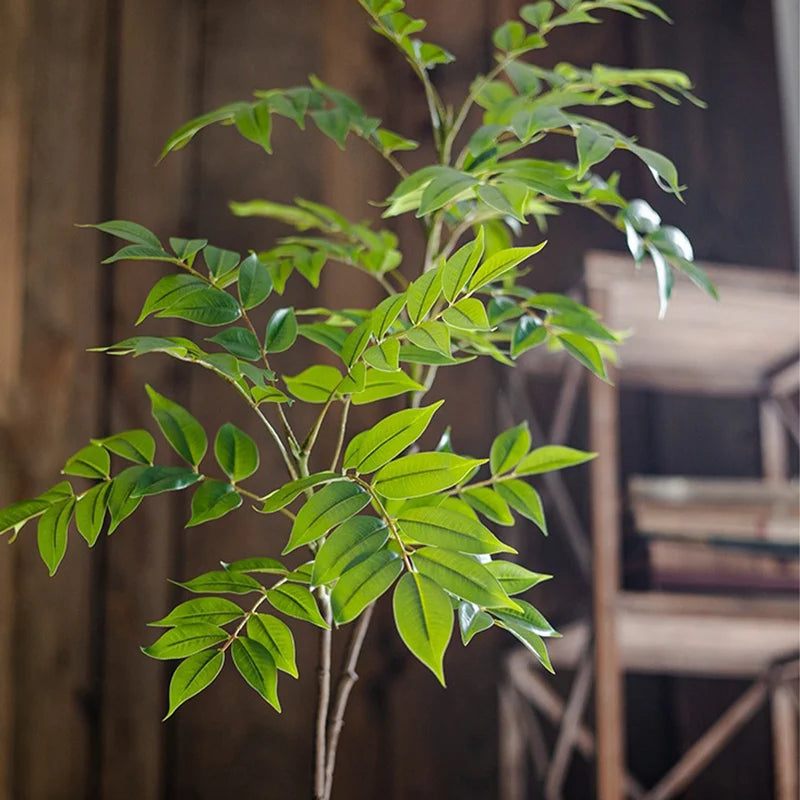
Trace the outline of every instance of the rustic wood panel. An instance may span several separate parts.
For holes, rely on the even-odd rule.
[[[24,43],[31,58],[22,85],[26,100],[28,143],[20,166],[25,177],[26,205],[23,218],[18,218],[20,247],[15,248],[25,283],[20,356],[26,370],[9,399],[14,424],[3,431],[10,486],[3,487],[4,500],[37,493],[56,482],[60,466],[92,433],[99,415],[98,374],[86,352],[97,332],[96,300],[99,275],[97,243],[75,231],[73,222],[94,218],[98,215],[104,95],[105,2],[93,0],[78,7],[68,2],[28,2],[29,38]],[[49,581],[35,549],[35,526],[29,526],[12,555],[16,612],[12,654],[14,671],[12,798],[56,798],[82,797],[88,778],[92,726],[88,712],[95,688],[90,685],[89,604],[92,569],[87,551],[74,542],[55,580]],[[65,746],[65,731],[69,731],[69,747]]]

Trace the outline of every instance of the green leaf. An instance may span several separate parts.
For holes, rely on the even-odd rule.
[[[183,272],[164,276],[158,281],[149,292],[136,323],[138,325],[149,315],[167,308],[193,293],[207,288],[207,284],[201,277]]]
[[[168,306],[157,312],[156,317],[161,318],[177,318],[186,320],[210,327],[230,324],[241,318],[241,310],[235,299],[225,291],[209,286],[204,286],[191,291],[184,293]]]
[[[350,480],[341,480],[330,483],[314,494],[301,508],[293,524],[288,543],[282,553],[287,554],[300,546],[315,541],[325,535],[328,531],[356,514],[369,503],[369,494],[360,486]]]
[[[434,414],[444,401],[440,401],[424,408],[403,410],[390,415],[379,422],[371,428],[353,437],[346,449],[343,464],[344,469],[354,469],[360,473],[372,473],[401,453],[418,439],[427,428]]]
[[[94,224],[88,224],[78,225],[78,227],[87,228],[93,228],[130,242],[136,244],[146,245],[160,249],[161,244],[156,235],[140,224],[123,220],[110,220],[110,221]]]
[[[512,608],[516,605],[507,595],[500,584],[484,565],[467,555],[434,547],[424,547],[415,551],[412,557],[413,563],[420,573],[427,576],[456,597],[475,603],[481,607],[496,608]]]
[[[225,653],[221,651],[205,651],[191,656],[180,663],[171,677],[169,688],[169,708],[164,720],[172,716],[179,706],[205,689],[213,682],[223,668]]]
[[[434,321],[428,321],[406,331],[406,337],[411,344],[422,349],[435,351],[449,357],[451,347],[449,330],[442,322]]]
[[[400,346],[399,360],[402,362],[421,364],[443,366],[450,366],[468,362],[474,359],[475,356],[456,358],[452,356],[448,356],[440,352],[432,350],[427,350],[410,344]],[[464,338],[464,332],[462,332],[459,338]]]
[[[349,118],[346,112],[341,108],[336,107],[331,109],[312,111],[310,115],[321,132],[335,141],[340,149],[344,149],[345,142],[349,129]]]
[[[151,465],[155,454],[155,443],[151,435],[145,430],[136,429],[120,433],[101,439],[91,439],[92,444],[101,446],[116,455],[138,464]]]
[[[672,161],[662,154],[650,149],[634,144],[629,144],[628,149],[640,158],[648,167],[654,179],[662,190],[672,193],[682,200],[681,192],[682,188],[679,184],[677,170]]]
[[[407,498],[430,494],[450,488],[465,478],[476,466],[485,463],[485,459],[470,459],[444,452],[424,452],[402,457],[382,467],[373,480],[373,487],[375,491],[387,498]]]
[[[252,475],[257,471],[260,461],[259,452],[253,439],[240,429],[231,423],[226,423],[220,428],[215,440],[214,449],[216,459],[223,471],[233,483],[244,480]]]
[[[242,498],[231,484],[215,480],[206,480],[194,493],[191,506],[191,517],[186,527],[192,527],[221,517],[242,505]]]
[[[238,131],[247,139],[261,146],[269,154],[273,153],[270,139],[271,129],[271,117],[269,104],[267,100],[249,104],[244,104],[237,109],[234,117],[234,121]]]
[[[51,507],[51,502],[45,499],[37,498],[38,499],[24,500],[20,501],[0,510],[0,533],[4,533],[13,529],[19,530],[26,522],[40,515]]]
[[[75,498],[70,498],[62,502],[52,505],[40,518],[38,524],[37,537],[39,553],[48,570],[51,577],[55,574],[66,552],[68,528],[75,506]]]
[[[302,324],[298,325],[298,334],[308,339],[327,348],[337,355],[341,354],[343,345],[348,335],[347,329],[340,327],[324,323],[314,323],[312,324]]]
[[[159,466],[145,468],[141,473],[131,494],[132,498],[158,494],[163,492],[181,490],[186,488],[201,480],[202,476],[193,470],[185,467]]]
[[[192,239],[188,240],[183,238],[171,237],[169,240],[170,245],[178,258],[186,263],[190,264],[194,261],[194,256],[208,244],[207,239]]]
[[[512,335],[511,350],[511,354],[512,358],[516,358],[520,355],[528,350],[541,344],[547,339],[547,330],[538,319],[532,316],[523,316],[518,322]]]
[[[370,317],[374,334],[378,340],[382,340],[401,312],[406,302],[407,298],[406,292],[398,294],[391,295],[379,303],[373,311]]]
[[[109,264],[124,260],[138,261],[142,260],[153,261],[164,261],[170,263],[176,263],[176,258],[161,248],[148,244],[132,244],[124,247],[116,253],[102,261],[103,264]]]
[[[490,326],[483,303],[475,298],[463,298],[443,312],[442,319],[448,326],[459,329],[484,331],[489,330]]]
[[[240,258],[238,253],[208,245],[203,252],[203,257],[209,272],[212,278],[219,279],[231,272],[239,264]]]
[[[297,337],[298,329],[293,307],[276,309],[272,315],[267,326],[265,340],[265,348],[267,352],[273,353],[282,352],[290,348],[294,343]]]
[[[271,493],[266,497],[261,512],[268,513],[280,510],[288,505],[306,489],[341,478],[341,474],[330,471],[322,471],[287,483]]]
[[[504,499],[489,487],[468,488],[461,492],[461,497],[474,509],[491,521],[501,525],[509,526],[514,524],[514,520]]]
[[[253,361],[259,360],[262,354],[260,344],[254,334],[248,329],[240,327],[232,327],[224,330],[207,340],[219,345],[233,355],[246,360]]]
[[[356,516],[343,523],[330,533],[316,554],[311,576],[311,585],[316,586],[327,584],[336,579],[351,566],[378,551],[388,540],[389,532],[384,522],[376,517],[364,516]]]
[[[132,495],[141,475],[147,468],[143,466],[134,466],[126,469],[113,478],[109,492],[107,503],[111,518],[108,533],[113,533],[122,521],[133,513],[142,501],[142,497]]]
[[[529,603],[523,600],[517,600],[515,604],[519,608],[493,612],[497,617],[505,622],[512,620],[518,625],[526,628],[532,632],[540,636],[545,637],[560,636],[539,611]]]
[[[490,467],[493,475],[501,474],[508,471],[518,464],[522,457],[527,454],[531,444],[531,438],[527,422],[523,422],[497,436],[493,442],[490,454]]]
[[[533,572],[513,562],[498,560],[493,560],[484,566],[495,576],[509,595],[519,594],[531,588],[544,581],[551,579],[551,575]]]
[[[238,275],[238,290],[242,307],[247,310],[257,307],[268,298],[273,288],[272,278],[266,265],[261,262],[254,252],[244,259],[241,264]]]
[[[559,334],[557,338],[572,357],[603,380],[607,380],[607,375],[601,352],[597,346],[592,342],[584,337],[573,334]]]
[[[510,617],[504,620],[500,620],[498,624],[510,633],[538,658],[540,662],[547,670],[553,674],[555,673],[549,658],[544,640],[538,635],[525,626],[520,624]]]
[[[498,483],[495,488],[496,492],[515,510],[520,514],[535,523],[546,536],[548,532],[542,502],[538,492],[529,485],[523,481],[512,479]]]
[[[298,674],[295,657],[295,646],[293,637],[290,629],[283,621],[272,615],[259,613],[249,615],[246,628],[248,638],[260,644],[270,653],[277,668],[297,678]]]
[[[716,300],[720,300],[716,288],[704,270],[703,270],[691,261],[678,256],[671,256],[670,259],[681,271],[685,273],[696,286]]]
[[[520,462],[515,471],[516,475],[531,475],[553,471],[582,464],[595,458],[597,454],[559,445],[549,445],[535,449]]]
[[[308,368],[296,376],[284,376],[284,382],[291,393],[300,400],[310,403],[325,403],[342,382],[342,375],[335,367],[324,365],[316,365]]]
[[[592,166],[605,160],[615,148],[615,142],[613,138],[597,133],[590,125],[581,125],[576,138],[576,145],[579,163],[579,170],[578,179],[582,180],[587,172]]]
[[[221,626],[244,616],[244,611],[237,605],[231,601],[224,598],[214,597],[204,597],[189,600],[179,604],[166,616],[159,620],[149,623],[150,627],[171,627],[200,622]]]
[[[354,328],[345,340],[342,346],[341,356],[348,370],[355,362],[364,352],[369,342],[372,332],[371,320],[367,320]]]
[[[103,482],[91,488],[76,502],[75,511],[76,528],[90,547],[95,544],[102,529],[106,514],[108,497],[111,487],[111,482]]]
[[[364,360],[367,364],[377,370],[389,372],[396,372],[399,368],[399,358],[400,346],[399,341],[395,338],[389,338],[378,344],[369,347],[363,354]]]
[[[217,626],[204,622],[195,622],[174,627],[164,633],[151,645],[142,648],[142,652],[153,658],[164,660],[185,658],[199,652],[207,649],[227,639],[227,635],[225,631]]]
[[[546,245],[546,241],[532,247],[521,247],[504,249],[492,255],[481,264],[475,272],[469,282],[469,291],[473,292],[487,284],[497,280],[522,262],[539,252]]]
[[[487,528],[478,521],[469,516],[440,507],[420,507],[401,510],[398,514],[397,521],[403,534],[414,542],[466,553],[479,554],[488,554],[500,552],[516,552],[513,548],[503,543]]]
[[[152,414],[168,442],[182,458],[195,467],[200,463],[207,449],[207,440],[205,432],[200,424],[191,414],[178,404],[155,391],[150,385],[146,385],[147,392],[151,400]]]
[[[480,227],[474,240],[463,246],[447,260],[442,268],[442,286],[445,298],[450,302],[454,300],[470,280],[484,252],[484,228]]]
[[[266,591],[268,602],[277,610],[292,617],[307,621],[319,627],[327,629],[329,627],[320,613],[315,600],[309,589],[304,586],[288,583]]]
[[[367,372],[364,390],[353,394],[352,399],[353,405],[362,405],[414,391],[422,391],[424,387],[401,370],[394,373],[389,373],[371,370]]]
[[[407,291],[407,297],[406,306],[410,321],[415,324],[425,317],[433,306],[441,293],[441,274],[438,269],[426,272],[419,278],[411,284]]]
[[[402,560],[397,554],[386,549],[382,549],[346,570],[338,580],[331,594],[331,604],[334,620],[339,624],[344,624],[353,620],[371,603],[388,590],[403,570]]]
[[[479,633],[492,627],[494,623],[492,617],[478,606],[471,602],[463,601],[459,603],[458,612],[458,618],[462,641],[465,646],[470,642],[473,637]]]
[[[110,458],[108,452],[100,446],[93,444],[83,448],[66,462],[62,474],[97,479],[108,479],[110,470]]]
[[[237,572],[251,572],[286,575],[287,570],[280,562],[274,559],[266,557],[251,557],[235,561],[231,563],[221,562],[225,570]]]
[[[234,641],[231,648],[232,656],[236,668],[248,684],[275,709],[280,712],[281,708],[277,693],[277,670],[274,660],[269,652],[262,644],[247,637],[239,636]]]
[[[236,111],[241,104],[237,103],[219,108],[190,120],[173,133],[167,141],[160,155],[159,160],[164,158],[170,152],[182,148],[191,140],[198,131],[214,123],[232,120]]]
[[[186,582],[176,584],[192,592],[199,593],[219,593],[244,594],[254,591],[263,591],[263,586],[258,581],[243,573],[225,570],[218,570],[205,573]]]
[[[463,197],[469,196],[473,188],[478,184],[478,180],[473,176],[449,167],[443,167],[438,175],[423,189],[418,210],[416,216],[421,217],[429,214]]]
[[[444,687],[443,658],[451,637],[453,624],[453,611],[447,594],[432,580],[420,574],[408,573],[401,578],[396,587],[393,598],[393,609],[396,627],[401,638],[411,652],[435,674]]]

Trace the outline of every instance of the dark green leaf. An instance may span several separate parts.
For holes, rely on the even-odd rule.
[[[207,651],[198,653],[181,662],[172,675],[169,688],[169,708],[165,720],[173,714],[179,706],[205,689],[213,682],[223,668],[225,654],[220,651]]]
[[[53,505],[39,518],[37,534],[38,547],[41,557],[48,569],[51,577],[55,574],[66,552],[68,528],[75,506],[75,498],[70,498],[62,502]]]
[[[110,471],[110,458],[108,452],[100,446],[93,444],[83,448],[66,462],[62,474],[97,479],[107,479]]]
[[[241,310],[235,299],[225,291],[209,286],[204,286],[183,294],[176,300],[155,315],[160,318],[177,318],[212,327],[229,324],[239,319],[241,315]]]
[[[166,617],[148,624],[153,627],[171,627],[200,622],[221,626],[244,616],[244,611],[237,605],[228,599],[217,597],[204,597],[189,600],[179,604]]]
[[[135,463],[146,465],[151,465],[155,454],[155,443],[152,437],[147,431],[136,429],[116,434],[102,439],[92,439],[92,443],[104,447],[112,453]]]
[[[473,188],[478,184],[478,180],[471,175],[448,167],[443,167],[439,175],[428,184],[422,192],[417,217],[425,216],[471,193]]]
[[[268,269],[260,260],[254,252],[244,259],[241,264],[238,275],[238,288],[241,304],[245,310],[255,308],[265,301],[271,293],[273,286],[272,278]]]
[[[518,322],[512,335],[511,352],[512,358],[516,358],[526,351],[543,343],[547,338],[547,330],[538,319],[532,316],[523,316]]]
[[[605,380],[608,378],[602,356],[598,348],[593,342],[582,336],[574,334],[560,334],[557,338],[563,345],[566,351],[580,363],[599,377]]]
[[[345,142],[349,129],[349,118],[346,112],[340,108],[333,108],[328,110],[324,110],[312,111],[310,115],[321,132],[334,140],[341,149],[344,149]]]
[[[160,279],[149,292],[136,323],[138,325],[149,315],[167,308],[197,291],[201,291],[207,287],[207,283],[200,277],[184,272],[165,276]]]
[[[28,521],[40,515],[47,510],[51,506],[51,502],[45,499],[37,498],[38,499],[24,500],[20,501],[0,510],[0,533],[4,533],[13,529],[19,529]]]
[[[261,146],[269,154],[273,153],[270,139],[271,129],[271,118],[269,101],[263,100],[252,104],[243,104],[237,110],[234,116],[234,121],[237,128],[245,138]]]
[[[101,531],[106,515],[108,497],[111,487],[111,482],[103,482],[91,488],[76,502],[75,513],[76,527],[90,547],[94,545]]]
[[[160,636],[152,645],[142,648],[143,652],[150,657],[163,660],[185,658],[214,646],[227,638],[226,632],[217,626],[204,622],[197,622],[180,625],[170,629]]]
[[[113,533],[122,521],[133,513],[142,501],[142,497],[132,495],[142,473],[148,468],[144,466],[134,466],[126,469],[113,478],[107,501],[111,519],[108,532],[109,534]]]
[[[263,586],[258,581],[243,573],[225,570],[218,570],[202,574],[186,582],[177,584],[192,592],[199,593],[219,593],[244,594],[254,591],[263,591]]]
[[[217,461],[225,474],[234,482],[245,480],[257,471],[260,461],[258,449],[253,439],[240,429],[231,423],[226,423],[220,429],[215,440],[214,449]]]
[[[492,627],[494,623],[492,617],[478,606],[473,603],[467,601],[463,601],[459,604],[458,611],[458,617],[462,641],[465,646],[470,642],[473,637],[479,633]],[[495,562],[490,562],[488,566]]]
[[[196,467],[202,459],[207,449],[207,438],[201,425],[191,414],[178,404],[161,395],[150,386],[146,384],[146,389],[151,400],[152,414],[165,437],[176,452],[189,463]]]
[[[231,563],[221,562],[224,569],[236,572],[251,572],[286,575],[287,570],[280,562],[274,559],[266,557],[251,557],[236,561]]]
[[[266,591],[268,602],[277,610],[292,617],[307,621],[321,628],[329,627],[320,613],[315,600],[309,589],[304,586],[287,583]]]
[[[140,475],[132,492],[131,497],[135,498],[149,495],[153,495],[168,491],[182,490],[201,480],[202,476],[192,469],[184,467],[158,466],[152,466],[144,469]]]
[[[262,354],[260,344],[254,334],[248,329],[240,327],[232,327],[224,330],[207,340],[219,345],[235,356],[251,361],[259,360]]]
[[[615,148],[615,143],[614,139],[598,133],[590,125],[581,125],[576,138],[576,145],[579,163],[579,171],[578,178],[582,180],[587,171],[594,165],[606,159]]]
[[[316,554],[310,582],[315,586],[324,585],[338,578],[349,567],[378,551],[388,540],[389,532],[384,522],[376,517],[356,516],[345,522],[330,533]]]
[[[248,617],[246,629],[248,638],[261,644],[271,655],[277,668],[297,678],[298,674],[295,658],[295,646],[293,637],[290,629],[283,621],[271,615],[258,613]]]
[[[533,653],[544,667],[550,672],[555,674],[547,652],[546,646],[543,639],[538,635],[525,626],[518,623],[515,619],[510,617],[499,621],[500,626],[508,631],[529,650]]]
[[[517,609],[499,610],[494,612],[497,617],[505,622],[513,620],[519,625],[542,637],[560,636],[541,613],[529,603],[523,600],[516,600]]]
[[[190,264],[194,261],[194,256],[208,244],[208,241],[204,239],[192,239],[188,240],[183,238],[171,237],[169,243],[176,255],[180,260]]]
[[[156,235],[140,224],[123,220],[113,220],[102,223],[80,225],[77,227],[84,227],[93,228],[112,235],[135,244],[148,245],[155,248],[161,248],[161,244]]]
[[[293,307],[277,309],[272,315],[267,326],[265,341],[265,349],[269,352],[282,352],[290,348],[296,340],[298,331]]]
[[[194,493],[191,506],[191,517],[186,527],[192,527],[221,517],[240,506],[242,502],[242,498],[229,483],[215,480],[206,480]]]
[[[402,571],[403,567],[402,561],[397,554],[386,549],[382,549],[346,570],[338,580],[331,594],[331,604],[334,620],[339,624],[344,624],[354,619],[371,603],[389,589]]]
[[[132,244],[124,247],[113,255],[103,260],[101,263],[108,264],[123,260],[130,260],[137,261],[141,260],[156,261],[165,261],[171,263],[176,263],[176,258],[164,250],[160,246],[155,246],[151,244]]]
[[[277,669],[273,658],[268,650],[260,643],[247,637],[239,636],[234,641],[231,648],[232,656],[236,668],[248,684],[273,707],[280,713],[281,709],[277,693]]]

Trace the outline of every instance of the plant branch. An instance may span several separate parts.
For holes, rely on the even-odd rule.
[[[344,723],[344,715],[350,694],[359,676],[355,670],[374,611],[375,604],[371,603],[363,612],[352,634],[341,676],[338,682],[335,702],[327,733],[327,761],[325,771],[325,800],[329,800],[331,791],[337,751],[340,736]]]
[[[319,683],[316,728],[315,787],[314,792],[315,800],[327,800],[326,783],[327,743],[327,725],[330,700],[331,681],[332,619],[330,596],[326,588],[320,587],[318,594],[323,616],[328,627],[321,631],[320,650]]]
[[[351,396],[348,395],[344,403],[336,448],[334,454],[330,467],[331,471],[336,471],[337,463],[341,454],[345,437],[349,411],[351,403]]]

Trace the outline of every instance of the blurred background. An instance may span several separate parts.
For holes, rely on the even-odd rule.
[[[143,382],[188,405],[212,430],[228,419],[247,426],[234,395],[193,368],[155,356],[135,361],[104,358],[85,349],[126,338],[158,269],[142,262],[100,267],[113,242],[73,224],[115,218],[138,220],[161,236],[206,237],[215,245],[237,250],[264,249],[284,231],[274,224],[232,218],[226,202],[261,197],[286,202],[297,196],[332,204],[353,218],[374,218],[394,179],[379,158],[357,141],[344,154],[314,129],[300,135],[289,121],[277,122],[271,159],[227,128],[204,131],[188,148],[153,166],[165,138],[186,119],[261,89],[302,84],[310,73],[350,93],[390,128],[427,144],[405,161],[413,169],[431,156],[421,89],[389,44],[370,31],[354,0],[0,0],[0,505],[36,494],[53,484],[63,462],[92,436],[133,427],[152,427]],[[296,624],[301,678],[281,681],[282,716],[276,715],[231,673],[164,724],[168,673],[137,650],[153,638],[145,627],[181,597],[166,578],[181,580],[246,555],[270,554],[275,540],[261,518],[243,513],[185,532],[186,498],[161,495],[90,552],[74,541],[57,576],[49,581],[28,528],[14,547],[0,549],[0,799],[306,797],[311,795],[312,724],[316,658],[314,633]],[[665,1],[675,26],[610,14],[602,26],[575,26],[553,34],[541,62],[676,68],[688,73],[708,107],[609,108],[607,121],[674,159],[688,189],[686,206],[660,191],[642,166],[616,156],[611,166],[624,168],[623,195],[644,198],[692,239],[697,259],[793,273],[797,263],[797,0],[769,4],[755,0]],[[402,647],[383,602],[368,638],[340,749],[333,797],[343,799],[498,798],[498,695],[511,642],[495,630],[477,638],[467,651],[454,642],[445,662],[450,686],[445,692]],[[757,402],[751,398],[706,399],[633,390],[622,394],[621,473],[754,477],[762,472]],[[637,675],[626,678],[627,763],[642,785],[651,786],[748,685],[743,680]],[[445,99],[456,102],[491,61],[490,30],[518,12],[516,0],[408,0],[409,11],[429,19],[428,38],[455,53],[458,61],[433,73]],[[764,706],[680,797],[696,800],[769,798],[775,792],[769,706]],[[447,399],[455,446],[463,453],[483,454],[507,419],[508,405],[497,396],[508,378],[489,364],[474,364],[452,378],[444,372],[435,392]],[[514,533],[524,564],[558,575],[530,597],[558,627],[591,609],[591,597],[555,514],[548,540],[523,527]],[[537,289],[568,290],[580,284],[588,249],[624,250],[623,239],[600,219],[573,211],[553,220],[530,282]],[[331,265],[324,271],[320,297],[295,281],[290,302],[335,307],[371,304],[377,297],[345,271]],[[594,767],[576,756],[564,781],[564,798],[594,796]],[[558,396],[552,381],[529,376],[514,385],[546,417]],[[589,470],[577,469],[565,482],[580,521],[589,526]],[[587,393],[579,390],[569,444],[587,445]],[[396,221],[411,266],[420,255],[420,239],[412,219]],[[553,689],[567,691],[572,672],[552,678]],[[520,796],[543,797],[533,776]],[[563,153],[546,142],[539,151],[552,158]],[[539,231],[527,230],[525,241],[540,241]]]

